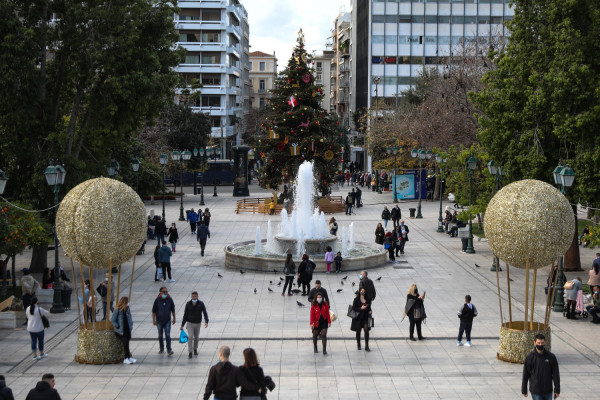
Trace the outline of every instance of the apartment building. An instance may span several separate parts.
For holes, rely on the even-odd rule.
[[[250,88],[249,35],[248,14],[238,0],[178,0],[179,14],[174,16],[174,22],[179,34],[179,45],[187,50],[185,61],[176,68],[188,84],[197,78],[202,84],[201,97],[193,107],[195,111],[204,113],[210,116],[212,127],[211,136],[220,140],[223,149],[222,158],[229,158],[231,147],[240,143],[243,128],[239,123],[249,111],[250,103]]]
[[[335,84],[334,71],[332,61],[335,56],[334,52],[331,50],[323,50],[325,51],[316,52],[313,57],[313,61],[315,84],[322,86],[323,92],[323,97],[321,101],[321,107],[331,113],[336,112],[335,97],[332,97],[332,88],[335,88]]]
[[[263,110],[266,106],[267,99],[271,97],[271,91],[274,87],[277,74],[277,59],[275,53],[269,54],[259,51],[254,51],[249,54],[250,66],[250,77],[251,95],[250,104],[252,109]]]

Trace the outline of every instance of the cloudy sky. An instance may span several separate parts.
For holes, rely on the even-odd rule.
[[[327,37],[331,35],[334,20],[341,11],[350,12],[350,0],[241,0],[248,13],[250,29],[250,51],[260,51],[271,54],[275,50],[280,70],[284,68],[293,50],[299,29],[302,28],[305,36],[306,48],[309,52],[317,50],[324,50]]]

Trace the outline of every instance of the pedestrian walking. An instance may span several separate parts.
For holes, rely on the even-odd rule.
[[[50,313],[37,305],[38,301],[37,297],[33,297],[31,300],[31,305],[24,311],[27,319],[27,331],[29,332],[31,340],[31,347],[34,361],[47,357],[47,355],[44,351],[44,334],[45,326],[43,318],[50,318]]]
[[[400,232],[399,238],[400,242],[399,246],[400,254],[404,256],[404,249],[406,244],[409,240],[408,235],[410,231],[408,227],[409,226],[406,226],[403,220],[402,221],[401,219],[399,228]]]
[[[243,350],[244,360],[244,364],[238,368],[240,373],[245,377],[247,381],[260,386],[259,390],[253,390],[247,387],[241,383],[240,400],[259,400],[263,399],[262,394],[266,394],[266,382],[264,372],[258,361],[256,353],[253,348],[247,348]]]
[[[296,267],[294,262],[292,259],[292,254],[288,253],[285,259],[283,272],[285,276],[285,282],[281,296],[285,296],[286,287],[288,291],[288,296],[292,296],[291,290],[293,282],[296,272]]]
[[[133,358],[130,349],[130,344],[133,322],[129,306],[129,298],[125,296],[122,296],[117,305],[117,311],[112,315],[111,320],[115,334],[119,338],[123,344],[125,358],[123,362],[125,364],[131,364],[136,363],[137,359]]]
[[[336,273],[341,273],[342,271],[342,266],[343,258],[341,254],[342,253],[338,251],[337,254],[334,259],[336,271]]]
[[[471,334],[473,318],[477,316],[478,314],[477,310],[474,304],[471,303],[471,296],[466,294],[465,298],[465,302],[458,311],[457,315],[460,320],[459,333],[458,332],[457,345],[462,347],[462,341],[463,333],[465,333],[467,341],[465,345],[468,347],[471,347]]]
[[[174,301],[170,296],[166,287],[161,287],[160,290],[159,295],[155,300],[152,309],[152,313],[153,325],[157,326],[158,332],[158,337],[160,349],[159,350],[159,354],[164,354],[164,340],[166,340],[166,346],[169,357],[174,354],[172,350],[170,332],[172,323],[173,326],[176,322],[176,317]]]
[[[191,300],[187,302],[185,307],[180,330],[183,330],[187,322],[187,330],[189,339],[188,342],[188,358],[192,358],[192,351],[196,357],[198,354],[198,349],[199,335],[202,322],[202,318],[204,315],[204,328],[208,327],[209,320],[206,309],[205,304],[198,299],[198,292],[194,290],[191,294]]]
[[[387,206],[384,206],[384,210],[382,212],[381,217],[383,221],[384,227],[384,229],[388,230],[387,229],[387,225],[389,221],[391,218],[391,214]]]
[[[401,211],[398,205],[399,204],[395,204],[390,213],[394,228],[396,228],[398,225],[399,227],[399,222],[401,218]]]
[[[567,302],[566,307],[566,319],[578,319],[576,312],[576,306],[578,293],[582,288],[582,283],[580,277],[576,277],[576,278],[566,283],[570,283],[571,289],[565,289],[566,298]]]
[[[162,246],[158,245],[155,248],[154,252],[155,270],[155,276],[154,278],[155,282],[160,280],[158,274],[159,276],[159,271],[160,269],[160,274],[162,278],[162,271],[159,260],[159,251],[161,247]]]
[[[321,293],[326,301],[329,305],[329,299],[327,291],[324,287],[323,289],[320,279],[315,281],[315,285],[316,286],[311,289],[307,300],[311,303],[312,303],[317,293]]]
[[[368,296],[365,289],[362,287],[353,302],[352,309],[358,313],[356,317],[352,319],[351,326],[352,331],[356,332],[357,348],[361,351],[361,331],[364,331],[365,345],[365,351],[370,352],[369,343],[369,319],[372,315],[371,306],[371,300]]]
[[[105,273],[104,281],[102,281],[96,289],[101,298],[103,306],[103,317],[102,321],[105,321],[108,307],[110,307],[110,312],[114,311],[113,305],[115,297],[115,284],[114,280],[111,280],[110,291],[110,300],[108,291],[109,292],[108,288],[109,278],[109,273]]]
[[[310,284],[315,266],[315,263],[310,260],[308,255],[304,254],[302,258],[302,262],[298,265],[298,287],[302,286],[302,296],[308,296],[310,289]]]
[[[332,249],[330,246],[327,246],[326,249],[326,254],[325,252],[324,260],[327,266],[327,273],[328,275],[331,271],[331,265],[333,264],[335,257],[333,254]]]
[[[176,248],[177,242],[179,238],[178,231],[175,223],[172,223],[170,228],[169,229],[167,234],[169,243],[170,243],[172,252],[176,252]]]
[[[381,223],[378,223],[378,224],[375,231],[375,243],[381,245],[383,245],[384,235],[385,237],[385,231]]]
[[[329,220],[330,234],[336,236],[337,234],[338,228],[338,224],[335,218],[333,217]]]
[[[248,390],[253,390],[262,392],[260,385],[249,381],[240,373],[239,369],[229,362],[231,350],[228,346],[222,346],[219,350],[219,362],[210,368],[209,375],[207,381],[203,398],[205,400],[209,400],[211,395],[214,394],[214,399],[223,400],[233,400],[237,399],[237,392],[236,388],[243,385]]]
[[[39,283],[30,273],[29,268],[25,268],[22,270],[23,276],[21,280],[22,296],[23,305],[24,309],[25,309],[31,305],[31,299],[35,296],[36,290],[40,287]]]
[[[383,241],[384,248],[388,251],[389,260],[391,261],[395,261],[394,248],[394,235],[389,230],[385,235]]]
[[[14,400],[14,397],[11,389],[6,385],[6,381],[4,376],[0,374],[0,399],[5,400]]]
[[[211,212],[210,214],[209,208],[206,208],[203,214],[203,221],[206,226],[209,227],[211,218]]]
[[[348,194],[345,199],[346,215],[351,215],[352,211],[353,198],[350,192],[348,192]]]
[[[36,387],[30,390],[25,400],[62,400],[58,392],[55,388],[55,380],[54,375],[50,373],[47,373],[42,376],[42,381],[37,382]]]
[[[210,238],[210,232],[207,224],[203,221],[202,221],[198,227],[197,232],[197,241],[199,242],[201,249],[201,256],[204,256],[205,249],[207,241],[207,238]]]
[[[187,212],[187,222],[188,220],[190,226],[191,234],[195,234],[198,220],[198,213],[195,212],[193,207],[188,214]]]
[[[157,221],[155,227],[155,236],[157,240],[157,244],[160,245],[164,242],[165,239],[165,235],[167,234],[167,229],[164,220],[157,216]]]
[[[368,271],[364,270],[360,273],[359,277],[360,281],[359,286],[359,291],[363,289],[364,288],[366,292],[368,297],[371,301],[371,302],[375,300],[376,296],[376,290],[374,284],[372,280],[368,278]]]
[[[312,333],[314,349],[314,353],[318,353],[317,342],[317,338],[320,334],[323,348],[323,354],[327,355],[327,330],[331,325],[331,320],[328,303],[324,300],[324,296],[319,292],[317,292],[310,311],[310,325]]]
[[[362,207],[361,199],[362,197],[362,193],[361,189],[357,187],[356,189],[356,193],[355,197],[356,201],[356,207],[358,208]]]
[[[162,246],[158,252],[158,257],[159,265],[162,269],[162,274],[163,282],[166,282],[167,276],[168,276],[170,282],[176,282],[172,279],[171,270],[171,263],[170,259],[172,255],[172,250],[167,246],[166,241],[162,240]]]
[[[558,398],[560,394],[560,381],[559,368],[556,356],[545,348],[545,336],[542,334],[536,334],[534,343],[535,347],[527,356],[523,366],[522,383],[522,395],[527,398],[527,386],[529,382],[529,391],[531,392],[533,400],[549,400]]]
[[[417,341],[414,337],[414,330],[416,325],[417,335],[419,340],[425,340],[426,338],[422,336],[421,327],[422,322],[426,319],[426,315],[424,306],[425,292],[420,295],[416,284],[412,284],[408,290],[403,319],[408,315],[410,323],[409,332],[409,337],[411,341]]]

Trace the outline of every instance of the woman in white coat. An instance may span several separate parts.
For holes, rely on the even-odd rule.
[[[43,323],[42,316],[48,318],[50,315],[48,311],[42,308],[37,305],[38,301],[37,297],[33,297],[31,301],[31,305],[27,308],[25,312],[27,319],[27,329],[31,338],[31,346],[34,360],[38,360],[47,357],[47,355],[44,351],[44,330],[45,328]]]

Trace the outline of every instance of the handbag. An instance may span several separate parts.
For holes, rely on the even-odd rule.
[[[563,286],[565,290],[569,290],[573,289],[574,283],[573,281],[569,281],[565,283],[564,284]]]
[[[265,376],[265,384],[267,388],[269,391],[273,391],[276,387],[276,385],[271,376]]]
[[[181,330],[180,333],[179,342],[183,344],[188,342],[188,338],[189,340],[187,333],[183,330]]]
[[[45,329],[50,327],[50,324],[48,318],[41,314],[41,312],[38,307],[38,312],[41,318],[44,328]]]
[[[374,326],[374,319],[373,317],[369,317],[368,320],[368,326],[369,328],[373,328]]]
[[[349,305],[348,308],[347,316],[353,319],[358,317],[359,316],[359,312],[353,309],[353,305]]]
[[[332,311],[328,312],[330,313],[330,318],[331,322],[334,322],[338,317],[336,313]]]

